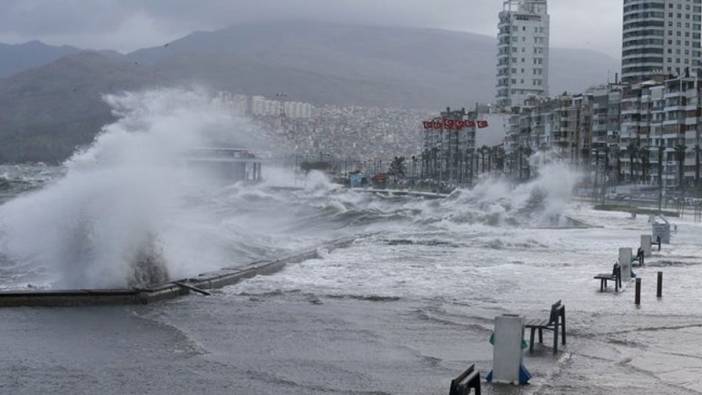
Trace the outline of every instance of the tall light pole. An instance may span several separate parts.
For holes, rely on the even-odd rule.
[[[696,154],[695,176],[695,182],[698,189],[701,187],[700,182],[700,153],[701,149],[699,144],[697,144],[695,148]]]
[[[664,144],[662,140],[659,147],[658,160],[659,195],[658,210],[660,215],[662,212],[663,188],[663,168]]]
[[[596,204],[597,198],[599,167],[600,153],[599,149],[595,149],[595,168],[593,184],[593,204]]]

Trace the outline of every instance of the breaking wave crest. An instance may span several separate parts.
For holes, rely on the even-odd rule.
[[[422,198],[411,198],[383,197],[357,190],[347,190],[321,180],[297,195],[293,201],[318,208],[318,220],[332,221],[349,226],[369,226],[374,224],[403,223],[427,229],[445,229],[453,225],[483,225],[497,227],[520,227],[565,226],[571,225],[565,214],[566,207],[571,200],[574,189],[580,177],[566,162],[550,161],[539,166],[538,176],[528,183],[516,184],[502,178],[487,178],[471,189],[458,189],[443,200],[426,200]]]
[[[105,127],[90,146],[74,154],[64,165],[66,174],[42,190],[18,198],[0,207],[1,250],[11,261],[29,263],[47,269],[53,276],[55,287],[103,288],[148,285],[168,278],[217,267],[227,263],[224,245],[216,230],[217,222],[208,217],[192,199],[207,190],[209,174],[189,175],[182,164],[183,154],[190,149],[208,145],[215,139],[221,139],[224,131],[236,137],[237,132],[251,129],[246,122],[212,106],[208,96],[202,91],[172,89],[109,96],[105,98],[119,120]]]

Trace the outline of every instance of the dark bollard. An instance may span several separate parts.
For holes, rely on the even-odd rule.
[[[663,288],[663,272],[658,272],[657,281],[657,298],[662,298]]]
[[[640,299],[641,293],[641,278],[636,278],[635,289],[635,303],[638,307],[640,305],[641,297]]]

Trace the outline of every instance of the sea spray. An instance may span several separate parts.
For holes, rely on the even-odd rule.
[[[46,268],[55,278],[53,286],[64,288],[103,288],[145,285],[163,280],[169,276],[191,275],[228,264],[222,246],[209,234],[204,235],[197,232],[217,227],[215,222],[187,201],[208,187],[208,174],[193,175],[185,170],[182,159],[184,153],[191,149],[222,142],[238,146],[249,143],[252,125],[212,104],[206,92],[196,90],[168,89],[110,96],[105,98],[119,120],[105,127],[90,146],[78,152],[65,162],[66,175],[42,190],[18,198],[0,207],[0,229],[2,253],[14,261]]]
[[[450,203],[443,205],[436,211],[448,213],[450,219],[460,222],[483,223],[494,226],[509,225],[535,226],[550,225],[562,225],[564,211],[571,199],[575,187],[581,178],[579,173],[564,161],[559,160],[552,154],[539,153],[533,164],[536,171],[535,178],[525,183],[515,184],[502,177],[493,177],[483,178],[473,189],[458,189],[449,198]]]
[[[385,198],[340,188],[320,173],[312,173],[303,178],[289,170],[264,168],[264,182],[256,186],[209,183],[210,174],[191,174],[182,165],[183,153],[193,148],[218,144],[256,148],[259,142],[250,137],[264,135],[249,123],[210,102],[209,96],[198,91],[164,90],[107,97],[120,120],[106,127],[91,146],[77,153],[64,164],[66,174],[40,191],[26,195],[0,207],[0,254],[15,263],[29,264],[51,271],[55,279],[53,287],[72,288],[140,286],[167,278],[181,278],[224,267],[276,256],[315,245],[324,240],[369,232],[385,233],[399,231],[421,234],[430,233],[440,242],[459,242],[452,237],[468,229],[474,238],[488,227],[516,227],[548,225],[561,218],[578,176],[566,164],[555,161],[540,164],[532,181],[517,186],[501,178],[485,178],[473,189],[456,191],[449,199],[432,201],[416,198]],[[298,190],[269,188],[277,185],[302,187]]]

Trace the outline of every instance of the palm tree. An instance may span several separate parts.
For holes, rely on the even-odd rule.
[[[488,172],[491,172],[492,170],[492,164],[494,163],[493,159],[495,155],[495,149],[492,147],[488,147]]]
[[[606,144],[604,151],[604,182],[605,186],[608,183],[610,171],[610,147]]]
[[[486,160],[485,160],[488,153],[489,149],[486,145],[483,145],[480,149],[481,162],[482,166],[482,172],[485,173],[486,171]]]
[[[582,148],[581,151],[581,159],[582,165],[585,170],[588,170],[588,166],[589,167],[591,172],[591,165],[592,167],[591,158],[591,154],[592,152],[590,148]]]
[[[675,145],[674,150],[676,154],[677,159],[679,163],[678,166],[678,176],[679,188],[682,190],[684,187],[684,165],[687,147],[684,143]]]
[[[496,162],[496,166],[498,171],[504,172],[505,156],[505,152],[503,146],[498,146],[495,148]]]
[[[395,184],[399,178],[404,178],[406,173],[405,157],[395,157],[391,163],[388,173],[393,177]]]
[[[699,144],[698,143],[695,147],[696,156],[695,169],[695,175],[696,185],[699,189],[702,185],[700,183],[700,157],[701,149]]]
[[[423,179],[426,177],[427,167],[427,162],[428,154],[427,156],[427,151],[426,149],[421,152],[420,161],[420,178]]]
[[[522,147],[520,146],[516,148],[516,149],[513,153],[513,174],[516,174],[518,180],[521,180],[522,176]]]
[[[648,176],[650,172],[650,151],[648,147],[641,147],[639,151],[642,167],[641,165],[642,171],[642,178],[644,183],[648,183]]]
[[[526,178],[528,181],[531,177],[531,171],[530,166],[529,159],[533,153],[533,151],[530,146],[527,146],[523,148],[524,155],[526,160]]]
[[[632,141],[627,147],[627,151],[629,155],[630,162],[629,166],[630,172],[630,182],[634,183],[634,175],[635,159],[638,155],[638,146]]]
[[[468,167],[468,172],[469,180],[471,184],[473,183],[474,175],[474,170],[475,172],[474,166],[475,162],[474,157],[474,152],[476,151],[471,151],[467,149],[466,152],[466,165],[470,167]]]
[[[615,154],[617,162],[617,176],[616,178],[617,184],[620,184],[622,179],[622,165],[621,158],[622,150],[618,147],[620,146],[615,146]]]
[[[432,179],[433,177],[435,181],[437,180],[439,176],[438,159],[438,154],[439,150],[437,147],[433,147],[431,152],[432,156],[431,161],[432,175]]]
[[[418,159],[417,156],[413,155],[411,158],[412,162],[411,177],[414,179],[416,179],[417,175],[417,163]]]

